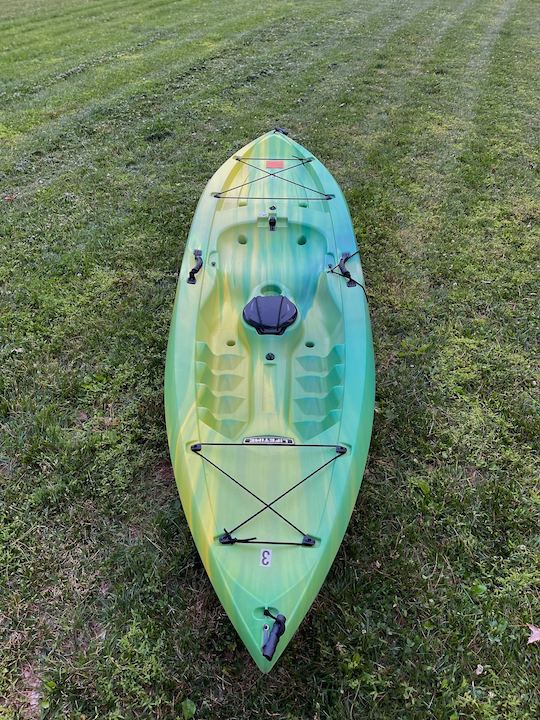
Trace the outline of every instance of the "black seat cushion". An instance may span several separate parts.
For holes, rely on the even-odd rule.
[[[296,306],[287,298],[281,295],[273,296],[257,296],[250,301],[245,307],[243,311],[244,320],[250,325],[256,329],[260,335],[268,334],[281,335],[296,320],[298,312]]]

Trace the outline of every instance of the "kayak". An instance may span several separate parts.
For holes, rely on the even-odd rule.
[[[347,203],[336,181],[322,163],[279,128],[258,138],[228,159],[211,178],[199,201],[188,236],[178,282],[168,344],[165,375],[165,413],[170,454],[183,509],[202,562],[223,607],[260,671],[268,672],[282,654],[315,599],[342,542],[360,488],[370,442],[374,408],[375,376],[372,336],[362,267]]]

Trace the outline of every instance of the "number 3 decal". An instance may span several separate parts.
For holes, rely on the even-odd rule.
[[[271,565],[272,559],[272,550],[268,549],[262,549],[260,555],[260,566],[264,567],[268,567]]]

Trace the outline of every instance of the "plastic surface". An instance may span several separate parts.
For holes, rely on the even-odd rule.
[[[357,248],[348,209],[339,187],[327,169],[304,148],[282,133],[271,132],[252,142],[226,161],[211,179],[199,201],[185,249],[172,320],[167,355],[165,387],[165,409],[171,457],[184,511],[204,565],[220,600],[252,657],[263,672],[270,670],[285,649],[313,601],[331,565],[347,527],[361,483],[371,435],[375,388],[372,338],[359,254],[347,260],[346,268],[359,284],[348,288],[346,279],[327,270],[338,264],[344,253],[355,253]],[[254,297],[286,296],[297,309],[297,317],[281,335],[261,334],[244,319],[243,310]],[[266,607],[287,617],[286,627],[270,662],[262,656]],[[193,285],[187,283],[196,248],[202,250],[204,264]],[[256,538],[257,543],[219,543],[225,530],[238,540]],[[314,539],[314,544],[275,545],[269,542],[301,543],[304,535]],[[277,219],[271,231],[269,215]],[[306,481],[287,491],[313,472]]]

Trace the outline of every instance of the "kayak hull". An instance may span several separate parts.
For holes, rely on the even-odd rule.
[[[343,539],[360,486],[370,442],[375,390],[373,344],[361,265],[346,201],[328,170],[300,145],[277,131],[253,141],[225,163],[209,182],[199,201],[184,253],[170,331],[165,374],[165,412],[171,458],[185,515],[204,566],[225,610],[260,670],[268,672],[279,658],[317,595]],[[285,629],[270,660],[263,656],[262,647],[275,620],[266,613],[286,616]],[[264,313],[270,317],[269,325],[261,322]]]

